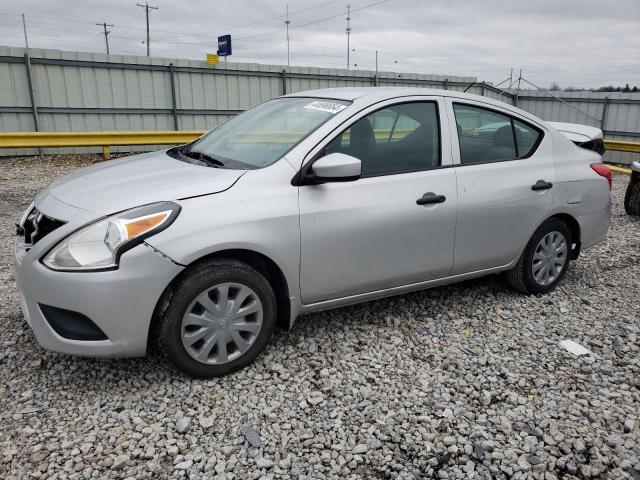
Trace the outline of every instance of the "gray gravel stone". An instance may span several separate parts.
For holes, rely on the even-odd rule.
[[[179,433],[185,433],[189,430],[191,423],[191,418],[187,417],[182,417],[176,421],[176,431]]]
[[[224,378],[203,381],[186,378],[157,358],[106,360],[76,358],[45,351],[38,346],[21,313],[12,268],[14,222],[36,194],[54,178],[93,162],[96,156],[65,155],[56,157],[1,159],[0,172],[0,478],[123,479],[188,478],[192,480],[282,478],[318,479],[423,478],[482,480],[492,478],[627,478],[640,469],[640,374],[640,306],[636,292],[640,275],[640,221],[623,213],[621,202],[628,177],[615,175],[613,193],[615,205],[608,241],[582,253],[555,292],[544,296],[524,296],[509,289],[501,277],[491,277],[306,316],[290,332],[278,331],[265,353],[246,369]],[[557,343],[570,338],[591,351],[590,358],[564,356]]]
[[[122,454],[116,457],[113,461],[112,468],[117,470],[126,467],[127,463],[131,460],[129,456],[130,455]]]

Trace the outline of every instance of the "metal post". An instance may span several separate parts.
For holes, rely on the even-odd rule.
[[[375,53],[375,66],[376,78],[378,75],[378,50],[376,50]]]
[[[443,86],[444,90],[448,90],[448,79],[447,77],[444,81],[444,85]]]
[[[25,42],[25,46],[28,50],[29,46],[28,43],[28,39],[26,25],[25,15],[23,13],[22,15],[22,19],[24,35]]]
[[[286,28],[287,51],[287,65],[290,66],[290,47],[289,26],[290,22],[289,20],[288,3],[286,6],[286,18],[285,22]]]
[[[481,86],[481,95],[484,96],[485,94],[485,81],[482,81]]]
[[[605,97],[603,107],[601,119],[601,129],[603,132],[603,136],[605,130],[607,114],[608,112],[609,101],[609,97]]]
[[[351,31],[350,22],[350,5],[348,5],[347,8],[347,15],[346,19],[347,23],[346,31],[347,39],[347,69],[350,69],[350,35]]]
[[[174,64],[170,62],[169,66],[170,82],[171,89],[172,111],[174,130],[178,130],[177,100],[176,99],[175,76]]]
[[[32,79],[30,56],[26,52],[24,55],[24,60],[26,71],[27,80],[28,88],[31,104],[32,112],[34,127],[34,131],[39,132],[38,113],[37,106],[36,104]]]
[[[522,69],[519,70],[519,75],[517,83],[517,89],[514,97],[513,98],[513,105],[516,106],[517,106],[519,98],[520,87],[522,78]]]
[[[283,69],[281,73],[281,83],[282,95],[286,95],[287,94],[286,81],[286,70]]]

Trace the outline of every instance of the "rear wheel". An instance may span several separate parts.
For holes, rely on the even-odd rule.
[[[541,225],[533,235],[515,267],[506,274],[507,280],[512,287],[525,293],[537,294],[550,292],[555,288],[564,275],[569,264],[572,241],[570,232],[565,223],[556,219],[550,219]]]
[[[167,307],[161,315],[157,336],[158,347],[176,367],[194,377],[205,378],[220,376],[238,370],[253,361],[265,347],[274,330],[276,317],[276,300],[272,289],[266,278],[250,266],[240,261],[225,259],[215,259],[196,266],[172,289]]]

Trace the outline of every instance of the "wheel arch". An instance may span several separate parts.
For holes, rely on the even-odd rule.
[[[170,300],[174,285],[188,274],[195,266],[212,259],[231,259],[241,261],[249,265],[265,276],[273,288],[276,299],[277,309],[276,325],[288,330],[291,325],[291,311],[290,288],[286,277],[281,267],[273,260],[264,254],[253,250],[241,248],[231,248],[213,252],[194,260],[169,282],[156,304],[148,330],[147,351],[152,346],[161,313],[166,309]]]
[[[552,219],[557,219],[563,222],[569,229],[571,236],[572,245],[571,256],[570,258],[573,260],[577,259],[580,253],[581,245],[581,231],[579,223],[575,217],[567,213],[557,213],[550,217],[545,220],[546,221]]]
[[[578,220],[571,214],[564,211],[549,214],[536,223],[526,239],[519,249],[517,255],[508,265],[507,270],[513,267],[521,256],[534,233],[546,222],[552,219],[559,220],[566,224],[572,237],[572,247],[570,259],[575,261],[578,257],[581,250],[581,229]]]

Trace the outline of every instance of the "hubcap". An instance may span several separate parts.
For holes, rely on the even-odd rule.
[[[206,290],[197,296],[190,305],[183,317],[181,327],[181,335],[182,343],[187,353],[198,362],[217,365],[229,362],[243,355],[256,340],[261,329],[263,316],[263,306],[257,294],[248,286],[236,283],[226,283],[216,285]]]
[[[550,284],[556,280],[561,273],[567,261],[568,248],[566,239],[562,233],[554,231],[545,235],[538,244],[534,252],[532,263],[532,271],[534,279],[539,285],[545,286]]]

